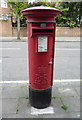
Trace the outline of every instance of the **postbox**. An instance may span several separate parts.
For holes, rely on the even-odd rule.
[[[28,31],[27,29],[28,37],[28,49],[29,67],[29,101],[31,105],[32,106],[39,109],[48,107],[50,105],[51,101],[52,91],[53,79],[53,75],[54,59],[54,55],[55,41],[55,37],[56,23],[55,19],[61,12],[60,10],[50,7],[39,6],[37,7],[33,7],[22,10],[22,14],[26,17],[28,25]]]

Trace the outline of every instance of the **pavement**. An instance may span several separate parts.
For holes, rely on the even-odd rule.
[[[0,85],[0,89],[2,96],[0,95],[0,111],[2,111],[2,118],[80,118],[80,81],[76,80],[72,80],[68,81],[58,80],[60,81],[55,80],[52,89],[52,100],[51,104],[48,108],[42,109],[37,109],[30,106],[29,102],[29,98],[28,83],[24,82],[26,83],[20,82],[22,83],[7,83],[4,81],[1,88],[1,83]]]
[[[17,37],[0,37],[0,42],[20,42],[18,41],[22,42],[26,42],[27,41],[27,37],[21,37],[20,40],[17,40]],[[78,42],[77,41],[79,42],[81,39],[81,37],[56,37],[56,41],[62,42],[63,41],[76,42],[74,41]]]
[[[19,74],[23,76],[27,75],[27,71],[26,64],[21,65],[24,67],[20,67],[22,62],[23,64],[25,59],[26,63],[27,63],[27,56],[24,56],[28,54],[25,52],[27,48],[25,47],[27,39],[27,37],[25,38],[26,37],[21,38],[21,40],[17,40],[16,37],[3,37],[3,40],[0,36],[0,42],[3,41],[3,58],[4,62],[3,66],[5,71],[2,73],[4,74],[0,73],[1,74],[4,81],[0,81],[0,118],[80,118],[81,113],[80,112],[80,104],[82,104],[82,100],[80,103],[80,98],[81,100],[82,96],[80,93],[80,84],[79,79],[78,79],[80,75],[78,74],[80,73],[79,69],[79,46],[78,42],[80,41],[80,37],[56,37],[56,41],[58,41],[57,51],[56,56],[58,59],[56,58],[56,69],[57,67],[55,78],[54,84],[52,88],[52,100],[51,104],[48,108],[42,109],[36,109],[29,105],[29,95],[28,84],[26,80],[27,76],[26,77],[25,79],[20,76],[17,77],[16,75],[20,75]],[[24,58],[24,60],[20,62],[19,61]],[[20,71],[24,71],[24,73],[20,73]],[[5,76],[4,73],[8,74],[6,75],[8,76],[4,77]],[[61,80],[57,80],[57,78],[60,79],[61,77]],[[18,42],[17,44],[15,43],[20,41],[20,44]],[[26,70],[26,74],[24,70],[24,68]],[[64,56],[66,58],[61,58]],[[60,43],[63,42],[63,45]],[[67,70],[67,74],[66,75],[66,70]],[[7,44],[7,42],[11,42]],[[20,46],[22,46],[21,48],[20,50]],[[17,64],[17,60],[18,58],[18,62]],[[24,46],[21,45],[25,44]],[[59,66],[61,67],[58,68],[58,66]],[[0,64],[2,62],[1,60]],[[13,67],[14,65],[15,67],[15,68]],[[70,76],[70,77],[68,76],[69,74]],[[63,75],[64,77],[64,78],[62,77]],[[69,78],[69,80],[66,79]],[[64,42],[67,41],[69,42]],[[15,51],[17,52],[12,52]],[[8,77],[9,74],[9,79]],[[70,43],[71,41],[71,45]],[[72,49],[73,47],[73,51]],[[12,63],[13,61],[13,65]],[[17,70],[18,68],[18,72]],[[76,76],[77,74],[77,78]],[[20,79],[21,77],[21,81]],[[76,81],[75,79],[76,77]],[[2,115],[1,113],[2,111]]]

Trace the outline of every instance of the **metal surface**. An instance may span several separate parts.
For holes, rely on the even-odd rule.
[[[39,90],[33,89],[29,87],[29,92],[30,92],[29,96],[29,100],[31,105],[32,106],[36,108],[41,109],[48,107],[51,103],[52,93],[52,87],[48,88],[49,89]]]
[[[53,72],[54,58],[54,54],[55,36],[55,30],[56,24],[54,20],[60,13],[60,11],[56,9],[48,7],[32,7],[34,8],[29,8],[22,11],[23,14],[23,16],[24,14],[28,21],[28,47],[29,65],[29,84],[30,82],[29,86],[33,89],[42,90],[47,89],[52,86],[53,80]],[[41,24],[43,25],[46,24],[46,26],[42,27]]]
[[[40,52],[42,51],[38,52],[37,50],[38,46],[38,39],[39,35],[36,33],[38,32],[34,33],[35,35],[34,37],[30,37],[30,33],[32,32],[28,31],[28,44],[29,60],[29,74],[30,86],[35,89],[46,89],[50,87],[51,85],[52,87],[53,71],[53,65],[54,64],[51,65],[47,64],[51,61],[52,63],[54,63],[54,48],[55,38],[54,40],[55,36],[54,38],[55,34],[55,23],[53,24],[54,28],[54,33],[50,32],[53,34],[51,35],[46,35],[45,31],[44,33],[40,33],[42,34],[42,38],[43,37],[47,36],[48,38],[47,49],[46,53],[45,51]],[[28,29],[31,30],[31,27],[32,23],[28,23]],[[41,38],[41,35],[40,36]]]
[[[25,15],[25,17],[26,17],[28,22],[54,22],[54,18],[55,18],[62,12],[58,10],[58,9],[50,7],[39,6],[37,7],[28,8],[24,10],[22,10],[23,15]]]

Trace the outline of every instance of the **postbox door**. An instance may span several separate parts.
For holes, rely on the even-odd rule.
[[[54,53],[55,37],[54,38],[55,34],[50,35],[46,34],[38,34],[37,32],[35,33],[30,37],[27,38],[31,40],[28,40],[29,48],[29,75],[30,87],[34,89],[46,89],[52,86],[53,78],[53,73],[54,57]]]
[[[44,35],[46,36],[36,36],[35,39],[36,39],[35,42],[36,43],[35,46],[35,52],[33,51],[34,53],[32,57],[31,58],[32,62],[30,63],[32,67],[33,68],[29,70],[31,70],[30,74],[31,73],[30,77],[31,81],[31,87],[37,89],[45,89],[50,87],[51,85],[52,87],[53,73],[53,66],[54,62],[53,64],[54,60],[53,62],[54,57],[53,54],[54,54],[54,50],[53,47],[54,41],[53,37],[51,37]]]

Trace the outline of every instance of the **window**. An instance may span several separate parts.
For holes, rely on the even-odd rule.
[[[7,8],[7,0],[1,0],[1,7],[3,8]]]
[[[0,16],[0,20],[8,20],[8,15],[6,14],[1,14]]]

